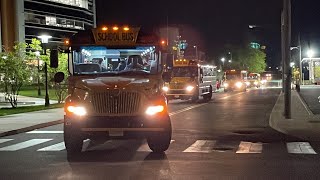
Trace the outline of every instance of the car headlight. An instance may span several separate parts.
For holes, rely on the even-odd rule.
[[[237,88],[241,88],[243,85],[243,83],[242,82],[238,82],[235,84]]]
[[[169,91],[169,87],[164,86],[162,89],[164,92],[168,92]]]
[[[192,86],[187,86],[186,89],[189,93],[190,92],[195,88]]]
[[[255,80],[254,85],[258,85],[258,82],[256,81]]]
[[[146,111],[145,114],[146,112],[146,114],[151,116],[156,114],[159,113],[163,112],[164,110],[165,109],[163,105],[158,105],[156,106],[149,106]]]
[[[67,109],[67,111],[76,115],[81,116],[85,116],[87,113],[86,109],[84,107],[76,106],[68,106]]]
[[[245,82],[247,86],[250,86],[250,82]]]

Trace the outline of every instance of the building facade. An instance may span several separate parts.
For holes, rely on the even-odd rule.
[[[96,13],[95,0],[1,0],[1,9],[0,18],[1,30],[0,41],[3,48],[10,49],[16,41],[21,42],[30,42],[32,38],[39,38],[37,37],[43,35],[52,36],[49,40],[49,45],[57,45],[64,42],[64,40],[79,31],[89,29],[96,26]]]

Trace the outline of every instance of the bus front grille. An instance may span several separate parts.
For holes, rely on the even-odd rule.
[[[92,96],[92,100],[93,106],[96,112],[96,113],[105,114],[132,114],[136,113],[139,109],[140,103],[140,94],[136,92],[119,92],[107,91],[109,92],[96,93]]]

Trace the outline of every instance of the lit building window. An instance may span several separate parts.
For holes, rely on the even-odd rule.
[[[46,19],[46,25],[53,25],[53,26],[57,25],[57,21],[56,17],[47,16],[45,17]]]
[[[83,8],[87,9],[89,8],[88,5],[88,0],[48,0],[46,1],[50,1],[58,3],[65,4],[69,5]]]

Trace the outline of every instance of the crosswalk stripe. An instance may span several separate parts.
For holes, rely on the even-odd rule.
[[[33,139],[31,140],[30,140],[16,144],[8,146],[1,148],[0,147],[0,151],[15,151],[26,148],[36,145],[49,141],[53,140],[51,139]]]
[[[141,145],[137,150],[139,152],[151,152],[151,150],[148,145],[149,144],[145,143]],[[171,140],[170,143],[171,144],[176,140]]]
[[[317,154],[313,149],[310,144],[309,142],[289,142],[291,143],[287,143],[287,147],[288,153],[293,154]]]
[[[197,141],[185,150],[182,152],[194,152],[207,153],[212,152],[212,150],[214,146],[216,143],[216,141],[214,140],[197,140]]]
[[[263,150],[262,143],[258,143],[246,142],[241,141],[239,145],[239,147],[237,151],[235,152],[240,154],[251,153],[262,153],[262,148]]]
[[[0,139],[0,143],[3,143],[14,140],[12,139]]]
[[[38,130],[34,131],[27,132],[27,134],[61,134],[64,132],[62,131],[36,131]]]
[[[55,144],[51,146],[46,147],[38,150],[36,151],[61,151],[65,149],[65,145],[64,142],[60,142],[62,143]]]

